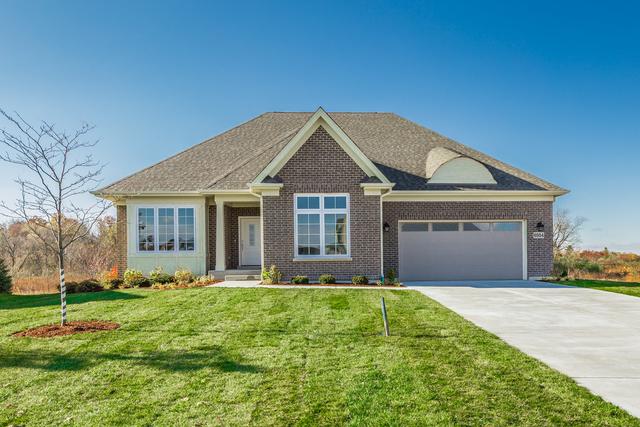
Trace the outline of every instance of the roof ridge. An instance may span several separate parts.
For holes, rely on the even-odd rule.
[[[174,158],[180,155],[226,134],[236,129],[260,118],[269,113],[265,112],[261,114],[243,122],[219,134],[213,136],[196,144],[186,148],[168,157],[138,171],[134,172],[99,189],[95,190],[96,193],[101,192],[129,178],[153,168]]]

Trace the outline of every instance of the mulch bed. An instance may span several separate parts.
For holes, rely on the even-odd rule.
[[[81,333],[98,332],[98,331],[113,330],[120,327],[119,323],[100,321],[72,321],[63,326],[59,324],[53,324],[41,326],[14,333],[13,336],[20,337],[27,337],[44,338],[69,335]]]
[[[322,284],[318,283],[297,284],[286,282],[281,282],[272,286],[281,286],[302,287],[306,286],[323,287],[334,287],[357,288],[363,288],[386,289],[395,289],[400,288],[405,286],[403,285],[384,285],[380,286],[376,285],[356,285],[349,283]]]

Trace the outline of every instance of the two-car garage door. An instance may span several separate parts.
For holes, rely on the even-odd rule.
[[[402,281],[421,280],[486,280],[523,279],[524,271],[523,222],[490,222],[412,222],[399,222],[399,275]]]

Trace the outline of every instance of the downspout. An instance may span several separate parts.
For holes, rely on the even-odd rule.
[[[379,226],[380,232],[380,269],[381,267],[380,276],[384,278],[384,230],[383,203],[383,199],[386,195],[390,194],[392,190],[388,189],[385,193],[380,195],[380,222]]]

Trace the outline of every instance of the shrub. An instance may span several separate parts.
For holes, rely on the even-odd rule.
[[[319,276],[319,283],[324,284],[335,284],[336,282],[336,277],[331,274],[323,274]]]
[[[185,285],[189,283],[193,282],[194,278],[193,275],[190,270],[181,268],[181,269],[176,270],[175,275],[174,273],[175,281],[175,282],[181,285]]]
[[[105,289],[102,286],[97,280],[92,279],[89,279],[78,282],[71,281],[65,283],[65,288],[67,293],[99,292]],[[60,286],[58,283],[58,291]]]
[[[0,259],[0,293],[10,293],[12,286],[12,279],[10,275],[7,267],[2,259]]]
[[[123,286],[128,288],[133,287],[148,286],[149,283],[147,279],[146,279],[141,271],[133,269],[127,269],[124,274]]]
[[[387,274],[384,278],[384,284],[390,285],[398,283],[397,274],[396,275],[396,270],[392,268],[391,268],[387,270]]]
[[[552,275],[556,277],[562,278],[566,278],[569,274],[570,264],[566,259],[556,259],[553,263],[552,271]]]
[[[269,270],[264,269],[261,275],[263,284],[277,284],[281,282],[282,275],[279,269],[274,265],[272,265]]]
[[[307,284],[309,283],[309,279],[308,276],[299,275],[297,276],[292,277],[291,282],[295,284]]]
[[[121,285],[122,281],[118,276],[118,270],[115,265],[111,270],[103,272],[99,275],[98,280],[103,289],[111,289],[116,288]]]
[[[357,285],[368,285],[369,283],[369,281],[367,277],[362,275],[357,275],[352,277],[352,284]]]
[[[174,281],[174,278],[169,274],[164,272],[162,268],[163,267],[156,267],[155,269],[150,272],[149,277],[152,283],[166,284]]]

